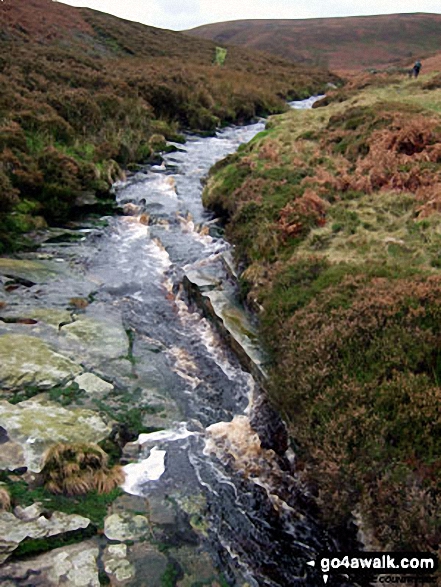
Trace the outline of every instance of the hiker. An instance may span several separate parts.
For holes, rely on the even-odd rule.
[[[412,69],[413,75],[416,79],[417,78],[419,74],[420,70],[422,66],[421,62],[420,61],[416,61],[413,67],[413,71]]]

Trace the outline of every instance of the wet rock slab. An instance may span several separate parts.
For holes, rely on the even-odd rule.
[[[203,271],[197,268],[188,270],[184,275],[183,283],[189,295],[210,319],[212,319],[223,337],[238,357],[242,365],[263,384],[267,377],[265,366],[267,360],[260,347],[256,330],[245,310],[235,301],[234,288],[228,281],[227,276],[222,280],[211,278],[209,274],[215,270],[205,265]]]
[[[106,360],[119,358],[128,354],[129,345],[126,333],[123,327],[120,316],[112,316],[106,317],[102,315],[95,316],[81,315],[73,322],[64,326],[61,331],[68,337],[81,345],[85,357],[91,355],[105,358]]]

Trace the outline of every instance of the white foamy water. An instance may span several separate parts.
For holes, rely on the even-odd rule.
[[[123,467],[124,472],[126,477],[122,489],[127,493],[134,495],[143,496],[143,486],[147,481],[158,481],[165,471],[165,461],[166,451],[153,447],[148,458],[136,463],[129,464]]]
[[[143,445],[150,442],[154,443],[159,442],[172,442],[190,437],[196,434],[188,430],[186,422],[181,422],[177,429],[169,430],[163,430],[155,432],[143,434],[140,434],[137,441],[139,445]]]
[[[195,435],[196,433],[188,431],[186,422],[181,422],[175,429],[165,430],[149,433],[139,435],[138,439],[135,443],[142,449],[145,445],[154,444],[149,453],[148,457],[136,463],[131,463],[123,467],[125,475],[125,480],[122,489],[128,494],[142,496],[144,493],[144,486],[149,482],[158,481],[162,476],[166,469],[165,458],[168,451],[162,448],[164,444],[179,441]]]
[[[261,391],[250,375],[244,371],[225,346],[215,326],[198,311],[184,293],[181,276],[192,272],[203,288],[223,288],[228,300],[234,299],[234,286],[229,279],[230,272],[216,255],[230,247],[223,239],[210,236],[210,219],[201,206],[201,179],[215,160],[222,157],[263,128],[263,123],[253,128],[223,130],[217,138],[205,140],[190,138],[184,150],[166,156],[166,163],[145,174],[138,174],[121,187],[119,202],[126,203],[126,210],[133,218],[115,222],[115,232],[126,232],[127,242],[118,241],[120,257],[117,268],[113,264],[106,270],[114,273],[132,313],[128,313],[134,337],[134,369],[140,371],[139,387],[148,389],[151,384],[170,396],[178,409],[169,416],[191,421],[197,432],[190,432],[185,422],[174,424],[168,429],[140,435],[127,454],[137,454],[140,461],[124,466],[126,478],[122,488],[129,494],[155,499],[160,504],[172,497],[205,496],[209,508],[200,512],[210,531],[205,537],[230,568],[229,584],[272,587],[316,585],[305,574],[299,550],[309,554],[324,545],[321,537],[298,495],[304,495],[294,472],[271,450],[263,448],[259,436],[251,425]],[[138,368],[150,350],[147,340],[155,341],[150,369]],[[308,108],[317,98],[291,104],[296,108]]]
[[[289,105],[294,109],[299,109],[301,110],[310,109],[314,103],[324,97],[324,95],[320,95],[316,96],[312,96],[309,98],[304,100],[296,101],[289,102]]]

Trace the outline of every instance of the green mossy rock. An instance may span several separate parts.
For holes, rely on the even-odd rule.
[[[85,373],[77,377],[74,381],[80,388],[90,394],[101,394],[112,391],[115,387],[113,385],[105,381],[92,373]]]
[[[40,261],[24,259],[2,258],[0,260],[0,275],[4,275],[13,278],[23,279],[33,283],[43,283],[57,276],[61,271],[60,265],[49,261]]]
[[[80,374],[83,370],[79,365],[53,350],[50,346],[38,338],[31,336],[16,334],[5,334],[0,337],[0,363],[2,367],[0,374],[0,387],[7,390],[15,390],[27,386],[35,386],[42,389],[48,389],[64,383]]]
[[[106,518],[104,528],[104,534],[108,539],[122,542],[128,540],[132,540],[137,541],[150,535],[151,531],[148,519],[144,516],[127,512],[122,512],[120,513],[115,513]]]
[[[87,316],[79,316],[76,321],[63,327],[62,330],[68,337],[73,339],[78,342],[87,349],[87,354],[112,359],[127,356],[129,349],[129,342],[125,331],[121,322],[116,322],[113,316],[110,321],[101,316],[96,318]]]
[[[4,428],[11,442],[22,447],[23,455],[23,463],[14,462],[14,468],[25,465],[31,472],[41,472],[43,456],[49,447],[59,442],[72,443],[97,443],[106,438],[110,433],[111,429],[95,412],[84,409],[67,409],[54,402],[47,400],[45,394],[29,399],[14,406],[5,401],[0,402],[0,426]],[[0,469],[7,469],[11,467],[11,457],[4,449],[0,456]]]

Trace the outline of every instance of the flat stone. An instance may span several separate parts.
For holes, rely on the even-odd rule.
[[[39,516],[35,519],[31,520],[23,520],[8,512],[0,512],[0,565],[4,562],[15,549],[19,546],[21,542],[27,538],[40,539],[67,533],[71,531],[88,528],[90,520],[84,517],[77,515],[70,515],[60,512],[54,512],[49,519],[44,516]]]
[[[109,392],[113,390],[114,386],[92,373],[85,373],[77,377],[73,380],[78,384],[79,388],[89,393],[93,394],[97,394]]]
[[[66,325],[62,328],[62,332],[75,341],[85,347],[87,354],[94,355],[108,359],[113,359],[126,356],[128,354],[129,344],[127,336],[121,322],[117,322],[113,319],[107,320],[103,317],[91,317],[82,315],[77,318],[75,322]]]
[[[14,515],[19,519],[23,521],[32,521],[37,519],[41,514],[41,506],[39,503],[35,503],[25,508],[20,507],[22,506],[17,506],[14,510]]]
[[[123,544],[112,544],[114,545],[109,545],[107,548],[107,553],[111,556],[113,556],[120,559],[122,558],[126,558],[127,554],[127,545]]]
[[[83,370],[79,365],[62,355],[54,351],[47,343],[36,337],[18,334],[5,334],[0,337],[0,363],[2,367],[0,371],[0,387],[7,389],[16,389],[26,386],[36,386],[44,390],[64,383],[80,374]]]
[[[61,586],[72,587],[100,587],[99,574],[97,564],[99,549],[91,540],[82,543],[59,548],[33,558],[3,565],[0,569],[0,583],[3,587],[20,585],[22,587],[57,587]]]
[[[9,441],[1,444],[0,455],[0,469],[8,469],[11,471],[18,469],[24,465],[25,461],[24,451],[20,443]]]
[[[110,540],[116,540],[122,542],[126,540],[135,540],[135,541],[150,535],[150,528],[148,519],[144,516],[133,514],[129,512],[122,512],[113,514],[106,518],[104,525],[104,535]]]
[[[138,514],[146,514],[147,517],[149,513],[149,504],[148,500],[144,497],[130,495],[126,493],[123,493],[112,502],[111,509],[110,513],[120,513],[126,511],[130,511],[135,512]]]
[[[26,466],[31,472],[39,472],[42,467],[42,456],[49,447],[59,442],[75,442],[96,443],[108,437],[112,429],[94,411],[78,408],[65,408],[54,402],[47,400],[45,395],[41,395],[13,406],[6,401],[0,401],[0,426],[5,429],[10,440],[15,444],[19,444],[23,452],[23,462],[11,464],[10,456],[5,450],[7,443],[3,445],[0,454],[0,469],[8,469],[12,470],[21,466]]]
[[[60,269],[56,264],[49,261],[41,261],[24,259],[0,258],[0,274],[28,281],[34,283],[43,283],[55,277],[60,273]]]
[[[170,503],[160,496],[153,494],[148,497],[149,513],[149,518],[152,524],[157,525],[175,525],[177,522],[175,509]]]

